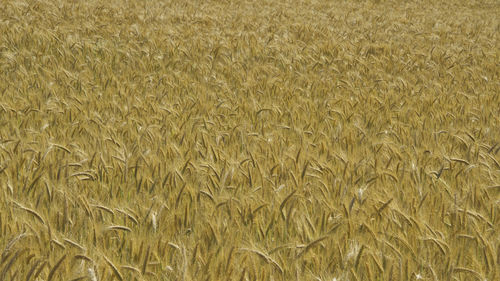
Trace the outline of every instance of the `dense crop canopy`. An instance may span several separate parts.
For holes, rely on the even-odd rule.
[[[498,1],[389,1],[257,0],[253,1],[137,0],[2,0],[0,4],[0,280],[329,280],[500,280],[500,60],[499,25],[500,5]]]

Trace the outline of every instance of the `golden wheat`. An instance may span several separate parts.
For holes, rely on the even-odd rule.
[[[225,1],[165,0],[151,1],[125,0],[96,1],[32,0],[3,0],[0,6],[0,280],[330,280],[498,280],[500,276],[500,56],[499,26],[500,4],[496,0],[407,1],[376,0],[356,1],[285,0]]]

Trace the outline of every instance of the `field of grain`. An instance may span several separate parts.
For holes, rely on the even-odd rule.
[[[2,0],[0,4],[0,280],[59,280],[313,280],[317,281],[364,280],[500,280],[500,31],[498,1],[377,1],[263,0],[248,1],[142,0]]]

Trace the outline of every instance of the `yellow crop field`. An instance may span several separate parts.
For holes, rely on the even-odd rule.
[[[253,0],[216,1],[176,0],[0,0],[0,281],[202,280],[329,281],[436,280],[500,281],[500,2],[496,0],[403,1]]]

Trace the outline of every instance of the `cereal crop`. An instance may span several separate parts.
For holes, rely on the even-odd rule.
[[[231,0],[0,0],[0,281],[103,280],[265,280],[357,281],[367,280],[500,280],[500,2],[496,0],[403,1]]]

